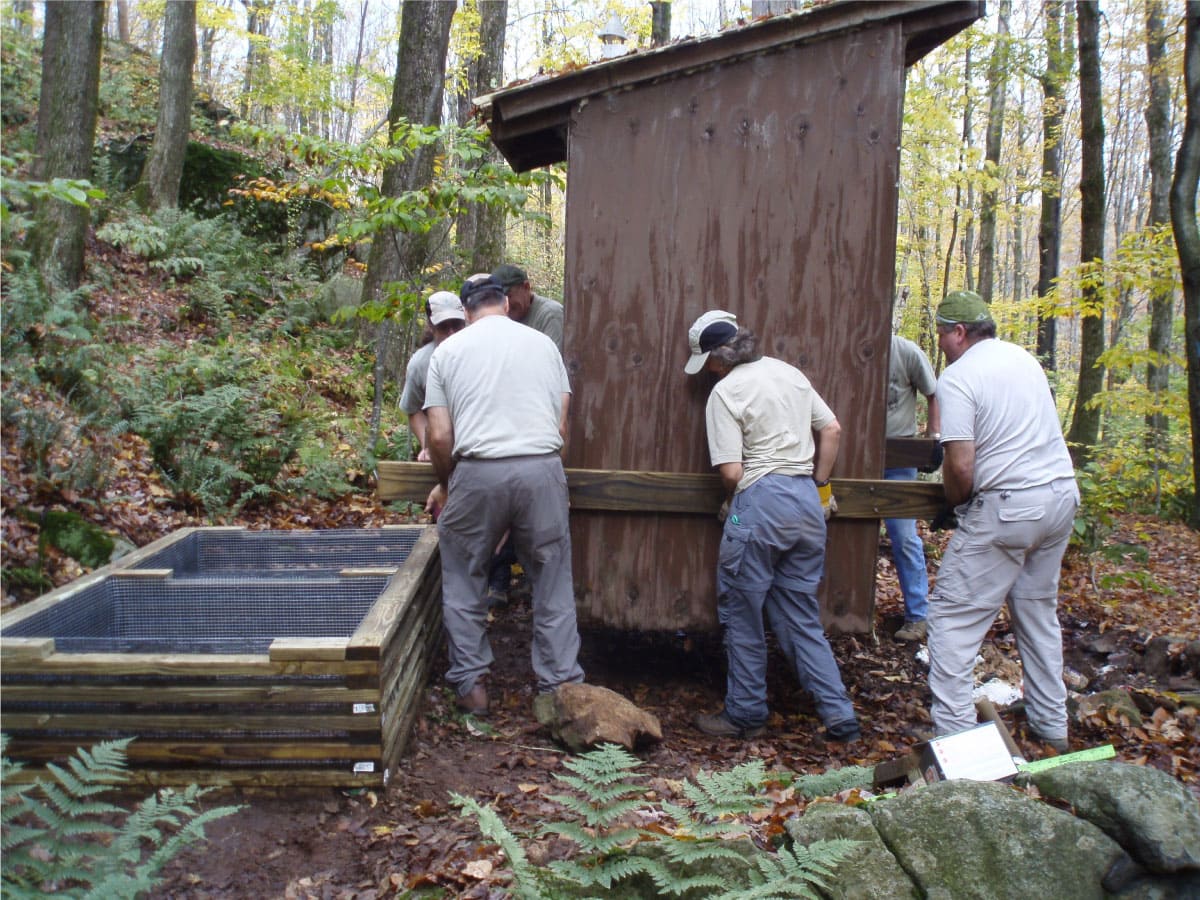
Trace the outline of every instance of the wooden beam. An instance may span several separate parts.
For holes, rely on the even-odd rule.
[[[268,651],[269,659],[274,662],[288,660],[345,660],[347,646],[349,642],[348,637],[305,637],[303,638],[277,638],[272,641]]]
[[[572,508],[582,510],[695,514],[714,515],[724,498],[719,476],[713,474],[566,469]],[[851,479],[832,479],[840,518],[933,518],[944,506],[944,495],[941,483]],[[381,499],[422,502],[434,484],[435,476],[429,463],[382,461],[378,465],[378,494]]]
[[[920,468],[931,464],[936,442],[931,438],[913,437],[910,438],[888,438],[886,442],[885,463],[885,468]]]

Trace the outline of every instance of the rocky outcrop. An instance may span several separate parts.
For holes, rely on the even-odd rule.
[[[1084,762],[1053,768],[1031,776],[1042,796],[1068,803],[1077,816],[1094,824],[1123,846],[1136,861],[1153,874],[1173,874],[1200,871],[1200,803],[1180,782],[1158,769],[1107,762]]]
[[[1180,898],[1200,896],[1200,805],[1178,781],[1156,770],[1113,762],[1069,764],[1028,777],[1044,796],[1071,805],[1076,814],[1002,782],[944,781],[856,808],[830,803],[814,803],[786,825],[792,839],[806,845],[822,840],[849,838],[863,842],[853,856],[840,864],[820,893],[829,898],[929,897],[934,898],[1096,898],[1109,897]]]

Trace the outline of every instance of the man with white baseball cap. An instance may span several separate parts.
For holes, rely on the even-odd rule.
[[[427,375],[430,361],[435,347],[448,337],[466,326],[465,310],[459,297],[450,291],[436,291],[428,297],[425,304],[426,318],[433,332],[433,339],[419,348],[409,360],[400,405],[408,417],[410,433],[417,438],[420,448],[417,459],[421,461],[429,461],[427,445],[427,417],[424,409]]]
[[[715,714],[695,715],[694,726],[708,735],[745,738],[759,735],[767,719],[765,613],[779,644],[803,688],[812,695],[829,740],[850,741],[861,737],[859,724],[822,625],[816,591],[823,574],[827,516],[831,506],[829,480],[838,451],[841,429],[836,417],[799,369],[759,353],[757,336],[738,325],[733,313],[711,309],[696,320],[687,333],[691,354],[684,371],[691,375],[707,370],[719,377],[705,405],[709,455],[729,496],[717,569],[718,617],[724,629],[728,671],[724,709]]]

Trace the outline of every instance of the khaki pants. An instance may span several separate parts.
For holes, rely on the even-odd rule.
[[[1062,679],[1062,638],[1056,610],[1061,563],[1079,503],[1079,492],[1073,479],[1062,479],[1046,485],[1018,490],[990,491],[978,495],[956,509],[959,524],[946,549],[929,606],[928,645],[931,662],[928,682],[933,696],[932,714],[937,734],[949,734],[977,725],[972,695],[974,662],[983,640],[1003,605],[1007,604],[1024,671],[1024,688],[1028,722],[1044,738],[1054,739],[1067,737],[1066,689]]]
[[[577,629],[571,562],[567,485],[561,461],[557,454],[489,460],[460,460],[449,483],[447,504],[438,521],[443,583],[443,615],[450,665],[446,675],[462,697],[489,668],[494,659],[486,631],[487,609],[486,593],[488,569],[498,542],[507,529],[519,560],[531,582],[533,598],[532,664],[539,691],[550,691],[563,682],[581,682],[584,674],[577,661],[580,641]]]

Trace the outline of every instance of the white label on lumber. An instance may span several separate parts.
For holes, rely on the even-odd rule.
[[[376,709],[375,705],[371,703],[355,703],[353,706],[353,714],[365,714],[374,713]]]
[[[353,772],[357,774],[360,773],[370,773],[374,772],[375,766],[374,762],[368,761],[354,763]]]

